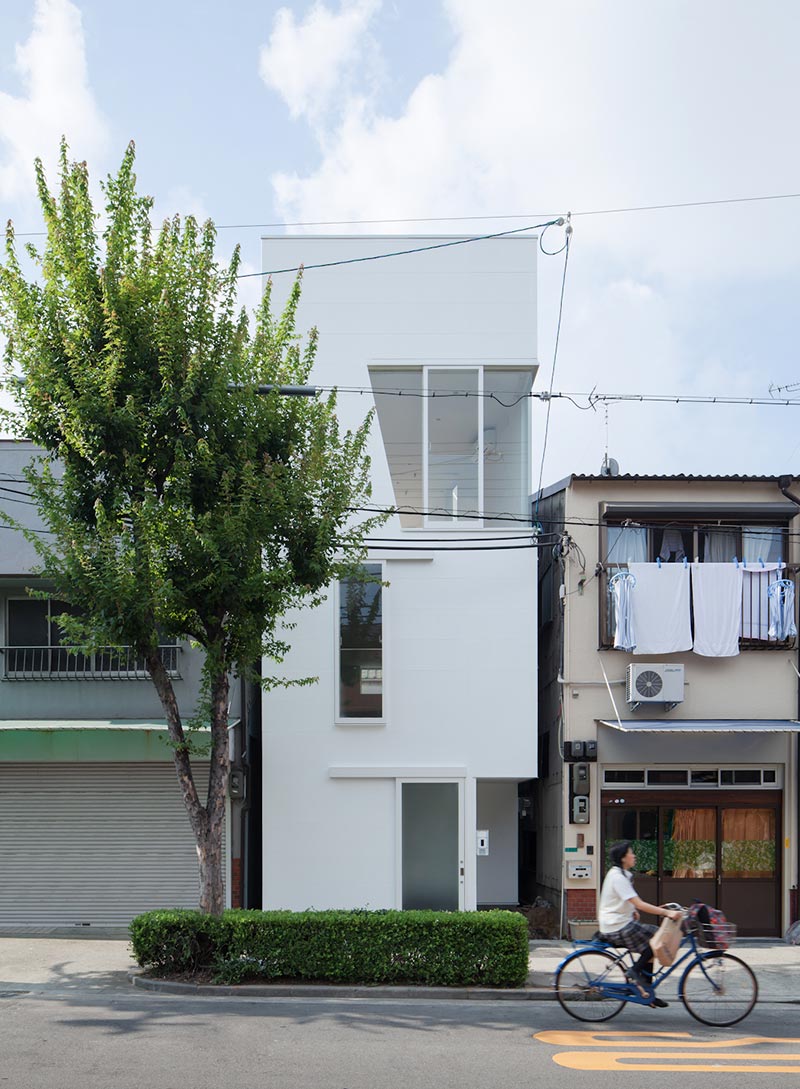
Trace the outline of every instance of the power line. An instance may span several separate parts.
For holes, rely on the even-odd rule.
[[[316,387],[318,391],[381,396],[393,396],[413,398],[457,398],[480,397],[494,400],[503,407],[512,408],[526,398],[546,402],[557,399],[569,400],[576,408],[584,411],[598,404],[616,402],[694,404],[715,404],[789,407],[800,406],[800,398],[782,398],[749,396],[661,394],[614,393],[543,391],[528,391],[519,395],[512,402],[504,402],[498,392],[466,390],[428,391],[413,391],[396,387],[371,388],[366,387],[322,385]],[[575,398],[586,398],[587,405],[580,405]]]
[[[565,254],[560,293],[558,313],[552,366],[547,401],[547,406],[537,493],[536,508],[534,518],[538,514],[539,498],[541,490],[549,430],[550,414],[552,402],[552,396],[556,367],[560,337],[567,272],[570,249],[570,240],[572,228],[568,221],[566,229],[566,239],[564,245]]]
[[[385,217],[381,218],[328,220],[234,223],[215,225],[217,230],[275,229],[318,227],[371,226],[383,224],[397,224],[498,221],[539,218],[543,216],[557,216],[555,212],[545,213],[531,213],[498,214],[454,216]],[[730,205],[794,199],[800,198],[800,192],[774,194],[632,206],[580,210],[571,212],[571,216],[595,216]],[[45,231],[15,232],[15,237],[37,237],[46,235]]]
[[[468,244],[476,242],[500,238],[551,226],[562,225],[565,221],[561,218],[500,232],[478,236],[471,236],[450,241],[385,253],[298,266],[276,269],[254,273],[238,274],[237,279],[269,276],[305,270],[327,268],[385,259]]]

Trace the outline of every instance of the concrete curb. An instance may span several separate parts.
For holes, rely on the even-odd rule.
[[[255,984],[229,985],[197,984],[149,978],[136,971],[130,971],[127,976],[132,986],[152,993],[184,996],[253,998],[366,999],[416,1001],[447,1000],[556,1002],[554,990],[544,987],[528,987],[513,989],[466,987],[357,986],[310,984]],[[777,1004],[800,1005],[800,998],[759,994],[758,1004]],[[672,1004],[681,1005],[677,995],[666,995]]]
[[[352,998],[389,999],[426,1001],[438,999],[492,1001],[556,1001],[555,992],[544,988],[528,988],[510,989],[467,987],[356,986],[307,984],[257,984],[227,985],[197,984],[148,978],[133,970],[127,976],[133,986],[155,993],[165,994],[251,998]]]

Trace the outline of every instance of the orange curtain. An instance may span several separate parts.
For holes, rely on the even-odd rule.
[[[687,843],[691,841],[698,844],[710,842],[713,846],[710,850],[698,851],[698,857],[689,861],[677,862],[685,852],[676,851],[676,863],[673,869],[673,878],[693,878],[714,877],[716,868],[715,857],[716,833],[716,809],[674,809],[672,839],[674,843]]]
[[[724,809],[722,817],[723,862],[723,875],[729,877],[773,877],[774,869],[775,814],[773,809],[743,809]]]

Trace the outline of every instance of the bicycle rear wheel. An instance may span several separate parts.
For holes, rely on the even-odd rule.
[[[682,1001],[690,1015],[703,1024],[720,1027],[733,1025],[744,1019],[752,1010],[756,1003],[758,995],[758,984],[750,967],[738,958],[728,953],[710,951],[703,954],[687,968],[681,980],[679,992]]]
[[[593,949],[578,951],[561,964],[555,978],[555,988],[558,1001],[566,1012],[578,1020],[589,1022],[600,1022],[609,1020],[618,1014],[625,1003],[624,999],[605,991],[609,985],[626,986],[626,978],[622,965],[616,957],[605,951]]]

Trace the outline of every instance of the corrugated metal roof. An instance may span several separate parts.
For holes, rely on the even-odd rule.
[[[598,474],[573,474],[569,479],[576,480],[612,482],[617,480],[632,481],[698,481],[721,482],[754,482],[773,483],[777,485],[778,475],[727,475],[705,474],[642,474],[626,473],[613,476]]]
[[[646,733],[682,732],[687,733],[729,733],[736,732],[759,733],[800,733],[800,721],[796,720],[753,719],[683,720],[624,720],[608,719],[598,720],[600,724],[623,732]]]

